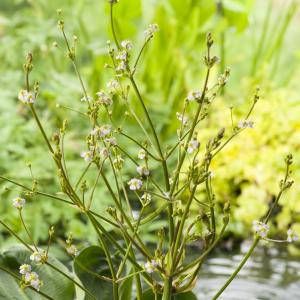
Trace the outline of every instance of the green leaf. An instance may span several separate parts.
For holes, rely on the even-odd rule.
[[[81,281],[84,286],[94,295],[96,299],[103,300],[111,300],[113,292],[112,287],[112,283],[101,279],[95,274],[97,274],[102,276],[111,277],[111,274],[106,259],[104,251],[100,247],[96,246],[91,246],[81,251],[79,255],[75,258],[74,263],[74,269],[76,274]],[[87,294],[85,297],[86,300],[91,299]]]
[[[119,296],[120,300],[131,300],[132,298],[132,292],[133,280],[134,276],[132,276],[122,281],[122,283],[120,285],[119,292]]]
[[[3,251],[0,255],[0,265],[18,275],[19,267],[22,263],[31,264],[34,272],[37,272],[44,284],[40,291],[55,299],[73,300],[75,295],[75,288],[73,283],[68,279],[59,273],[55,271],[50,267],[46,265],[33,265],[29,258],[31,252],[19,245]],[[18,281],[5,272],[1,272],[0,299],[31,299],[29,300],[41,299],[40,295],[29,289],[22,290],[18,285]],[[72,276],[66,267],[55,258],[50,255],[47,261],[63,272],[71,276]],[[6,294],[9,290],[11,291],[10,296],[2,298],[1,296]],[[10,284],[6,285],[9,280]]]

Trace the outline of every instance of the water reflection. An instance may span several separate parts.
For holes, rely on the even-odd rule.
[[[268,249],[264,247],[259,247],[252,257],[241,271],[238,276],[231,284],[219,299],[226,300],[272,300],[300,300],[300,260],[295,257],[290,257],[286,251],[278,249]],[[233,271],[244,255],[240,254],[231,255],[222,253],[216,255],[208,260],[203,266],[200,277],[195,289],[198,299],[209,300],[215,293],[218,287],[220,288]],[[245,252],[247,247],[243,247],[242,251]]]

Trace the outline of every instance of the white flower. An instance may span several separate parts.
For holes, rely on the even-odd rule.
[[[127,61],[128,59],[128,52],[125,50],[121,50],[121,52],[120,50],[116,56],[116,59],[120,61]]]
[[[121,72],[125,72],[127,69],[126,63],[123,61],[121,61],[118,65],[116,69],[116,71]]]
[[[148,28],[144,31],[145,38],[148,39],[152,38],[155,32],[157,32],[159,30],[159,26],[156,24],[149,24]]]
[[[31,272],[32,268],[31,265],[27,264],[22,264],[19,268],[19,273],[23,275],[24,275]]]
[[[132,42],[128,40],[125,40],[121,42],[121,46],[128,51],[130,51],[133,47],[133,46]]]
[[[110,80],[107,84],[107,88],[108,88],[110,93],[114,94],[120,89],[120,85],[118,81],[114,79]]]
[[[254,127],[254,123],[253,121],[243,120],[244,121],[239,121],[238,126],[238,128],[242,129],[247,128],[252,128]]]
[[[253,222],[252,227],[253,231],[257,234],[262,238],[265,238],[267,235],[269,231],[269,226],[266,224],[262,222],[256,220],[254,221]]]
[[[147,203],[151,202],[152,198],[152,196],[148,193],[144,193],[141,197],[142,200]]]
[[[91,162],[93,158],[93,152],[91,151],[85,151],[81,152],[80,156],[87,162]]]
[[[195,138],[191,140],[188,145],[187,152],[190,154],[199,148],[200,144],[199,141]]]
[[[41,263],[44,259],[45,261],[46,255],[45,251],[41,250],[37,251],[34,251],[30,256],[30,260],[36,263]]]
[[[43,283],[39,278],[38,274],[36,272],[32,272],[30,273],[26,273],[24,277],[25,283],[30,285],[35,289],[39,291]]]
[[[288,229],[287,232],[287,242],[292,243],[290,242],[298,241],[299,238],[292,229]]]
[[[13,206],[18,209],[22,209],[24,206],[26,202],[26,200],[25,199],[20,197],[17,197],[13,199],[12,202],[13,202]]]
[[[105,106],[109,106],[112,105],[113,101],[103,90],[101,90],[95,94],[98,96],[98,99],[100,103],[101,104]]]
[[[142,180],[136,178],[132,178],[128,183],[130,190],[137,190],[141,189],[141,188],[143,184]]]
[[[188,121],[188,118],[182,114],[178,112],[176,112],[176,116],[177,118],[184,126],[187,125]]]
[[[144,176],[149,176],[150,172],[148,168],[147,170],[147,167],[143,166],[137,166],[137,167],[136,169],[139,174],[139,175]]]
[[[81,98],[81,102],[89,102],[93,100],[92,97],[88,96],[84,96]]]
[[[71,244],[73,245],[68,245],[66,248],[67,253],[72,256],[77,256],[78,252],[78,250],[75,245]]]
[[[199,100],[201,97],[201,92],[199,91],[192,91],[188,93],[187,100],[190,102],[197,100]]]
[[[102,159],[106,159],[109,155],[110,153],[108,149],[104,147],[105,148],[101,148],[99,151],[99,154]]]
[[[158,265],[158,262],[156,260],[152,260],[147,262],[146,262],[144,266],[145,271],[148,273],[153,273]]]
[[[146,151],[144,149],[140,149],[138,153],[138,158],[142,160],[144,160],[146,156]]]
[[[18,99],[22,102],[26,104],[31,103],[32,105],[35,101],[35,97],[33,93],[31,92],[26,91],[28,90],[20,90],[19,94],[18,95]]]
[[[100,127],[99,130],[99,135],[100,137],[104,137],[110,134],[112,129],[110,125],[104,125]]]
[[[106,138],[105,141],[106,142],[112,146],[116,146],[117,144],[116,138],[114,137],[109,137],[111,138]]]

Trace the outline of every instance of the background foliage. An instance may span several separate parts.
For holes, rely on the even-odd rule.
[[[229,198],[233,204],[231,233],[238,237],[244,236],[253,219],[257,219],[264,213],[277,190],[277,184],[282,168],[282,159],[289,151],[295,155],[294,178],[297,183],[300,178],[300,126],[299,79],[300,40],[296,38],[300,27],[296,1],[223,0],[223,9],[218,9],[217,1],[145,0],[121,0],[116,11],[118,20],[117,29],[122,37],[134,40],[136,52],[141,45],[139,41],[148,23],[159,23],[160,31],[142,59],[137,75],[155,122],[166,143],[170,143],[178,125],[173,121],[175,113],[182,108],[184,98],[189,90],[199,88],[203,74],[202,59],[206,32],[211,31],[216,41],[216,52],[221,58],[220,69],[229,66],[233,72],[225,94],[214,104],[211,116],[206,122],[198,136],[213,136],[216,129],[224,126],[230,131],[230,107],[234,107],[234,118],[237,122],[249,106],[251,96],[257,84],[261,86],[263,97],[254,113],[255,129],[244,132],[216,160],[214,165],[215,173],[216,198],[219,203]],[[30,186],[30,173],[26,163],[30,162],[34,173],[43,191],[58,192],[58,187],[53,171],[53,166],[38,131],[29,114],[18,102],[16,95],[23,84],[22,69],[25,53],[33,51],[35,70],[33,78],[40,81],[41,93],[37,106],[49,135],[59,127],[63,119],[69,119],[71,131],[67,136],[66,145],[68,165],[75,179],[85,166],[79,155],[84,146],[83,137],[88,133],[84,120],[74,112],[57,107],[57,103],[80,110],[82,97],[79,84],[65,53],[64,47],[56,25],[56,8],[63,9],[68,35],[75,34],[79,39],[78,55],[81,70],[91,95],[104,87],[111,74],[102,68],[107,60],[106,40],[110,39],[106,1],[84,0],[49,1],[45,0],[1,0],[0,5],[0,73],[0,110],[1,141],[0,146],[0,173]],[[38,197],[29,200],[27,220],[35,239],[42,241],[47,235],[49,224],[55,224],[58,231],[57,236],[62,237],[71,231],[76,239],[93,238],[84,220],[76,217],[76,211],[67,210],[61,205]],[[282,201],[282,208],[275,219],[283,233],[291,221],[300,235],[300,220],[299,184],[295,185]],[[18,194],[18,189],[8,183],[1,183],[1,218],[13,225],[15,230],[21,229],[16,212],[11,209],[11,198]],[[100,186],[97,192],[96,210],[101,213],[109,201]],[[164,223],[162,219],[147,228],[144,233],[151,242],[153,232]],[[1,245],[12,242],[3,232],[0,238]],[[134,123],[128,120],[132,131],[138,133]],[[53,47],[54,41],[58,42],[58,48]],[[128,177],[133,170],[128,167]]]

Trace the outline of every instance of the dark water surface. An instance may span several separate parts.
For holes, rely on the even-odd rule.
[[[219,300],[300,300],[300,259],[296,257],[290,257],[285,249],[259,247],[240,272],[236,278],[220,297]],[[199,300],[210,300],[217,291],[225,282],[234,270],[243,257],[243,252],[246,252],[248,246],[244,246],[239,254],[217,254],[207,260],[201,271],[200,278],[194,290],[197,295]]]

